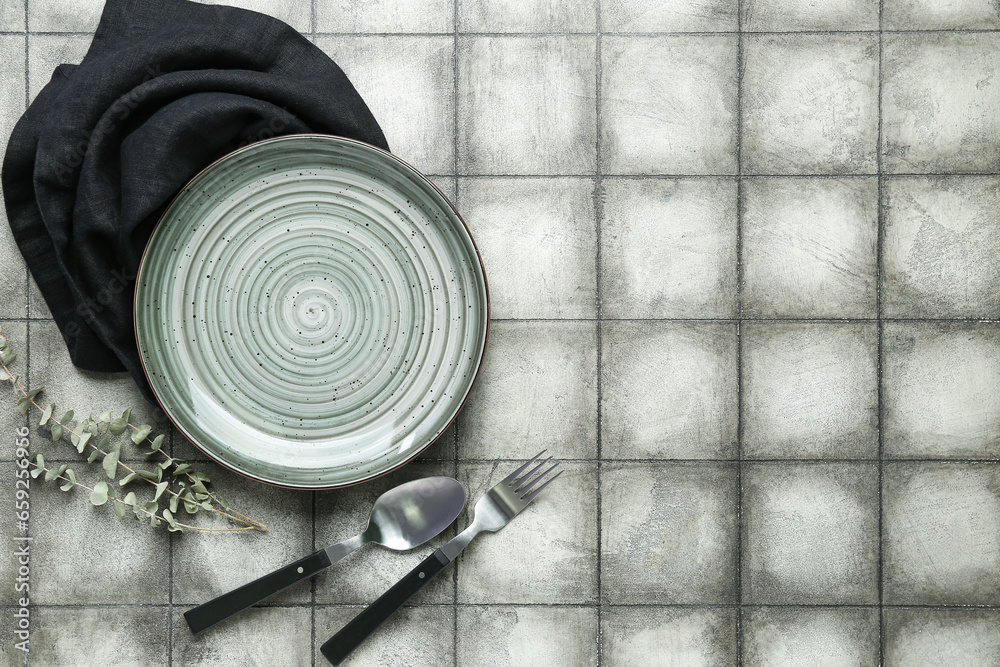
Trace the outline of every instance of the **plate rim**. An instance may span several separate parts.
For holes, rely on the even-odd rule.
[[[462,411],[480,376],[489,340],[491,324],[491,311],[488,280],[482,255],[467,223],[452,200],[421,171],[405,160],[384,149],[359,140],[332,134],[310,132],[284,135],[255,142],[240,147],[218,158],[202,168],[187,181],[170,200],[153,226],[140,258],[136,273],[137,278],[133,292],[133,329],[142,370],[160,408],[180,434],[199,451],[224,468],[249,479],[279,488],[307,491],[318,491],[345,488],[368,482],[391,473],[408,464],[438,441],[447,432]],[[401,462],[383,470],[353,481],[327,485],[302,485],[288,484],[262,478],[222,460],[216,455],[208,451],[192,437],[163,405],[163,401],[151,379],[146,360],[139,347],[138,304],[141,273],[149,253],[150,242],[176,201],[191,188],[192,184],[204,173],[223,161],[262,145],[303,138],[315,138],[357,145],[372,150],[400,164],[434,189],[451,209],[462,226],[471,243],[479,266],[485,300],[485,319],[484,332],[472,379],[455,412],[438,435]]]

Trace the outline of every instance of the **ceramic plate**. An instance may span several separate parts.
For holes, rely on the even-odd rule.
[[[159,403],[183,434],[208,455],[229,468],[265,482],[300,488],[328,488],[361,482],[407,462],[434,441],[454,419],[470,390],[485,349],[488,323],[487,292],[482,263],[466,226],[448,201],[426,178],[391,154],[359,142],[323,135],[293,135],[253,144],[224,157],[194,178],[169,205],[150,239],[138,273],[134,321],[141,358]]]

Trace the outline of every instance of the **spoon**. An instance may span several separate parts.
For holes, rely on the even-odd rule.
[[[357,536],[325,548],[188,611],[183,614],[193,634],[197,634],[337,562],[367,543],[373,542],[394,550],[403,551],[419,546],[437,535],[455,520],[465,504],[465,491],[460,483],[449,477],[429,477],[408,482],[387,491],[376,500],[371,511],[366,529]]]

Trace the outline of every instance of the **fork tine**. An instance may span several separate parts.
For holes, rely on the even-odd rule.
[[[527,504],[533,501],[538,495],[544,489],[552,482],[561,475],[564,471],[560,470],[557,474],[550,478],[546,482],[523,498],[522,501]],[[550,472],[555,466],[552,467],[546,473]]]
[[[558,461],[542,473],[538,475],[528,483],[529,476],[551,460],[551,456],[549,458],[542,462],[530,473],[520,480],[525,483],[515,489],[515,493],[520,494],[526,494],[534,486],[559,465]]]
[[[524,464],[502,480],[502,483],[509,483],[518,478],[521,472],[538,459],[547,450],[542,450],[531,459]]]
[[[519,491],[523,488],[523,484],[535,474],[540,469],[553,459],[551,456],[541,461],[533,468],[519,477],[519,478],[510,484],[511,487],[514,487],[515,491]]]

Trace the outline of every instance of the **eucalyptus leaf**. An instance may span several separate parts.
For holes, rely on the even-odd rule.
[[[127,510],[127,506],[120,502],[114,502],[114,510],[119,518],[124,518],[126,514]]]
[[[116,478],[120,453],[120,443],[117,441],[112,449],[104,458],[102,464],[103,469],[106,475],[112,480]]]
[[[16,354],[13,349],[9,347],[5,347],[0,353],[0,360],[3,364],[8,365],[12,363],[16,358]]]
[[[139,504],[135,493],[131,491],[126,494],[123,500],[123,502],[130,506],[135,507]]]
[[[107,422],[111,420],[111,415],[110,411],[105,411],[98,416],[98,421],[103,422]]]
[[[51,469],[46,472],[44,479],[44,481],[48,482],[58,478],[62,475],[68,467],[66,464],[62,464],[58,469]]]
[[[191,484],[191,488],[199,493],[204,494],[208,493],[207,489],[202,482],[196,481]]]
[[[176,512],[178,511],[178,507],[180,496],[178,495],[171,495],[169,502],[169,507],[171,511]]]
[[[200,507],[190,491],[185,494],[184,499],[184,507],[185,511],[189,514],[196,514]]]
[[[165,435],[161,434],[155,437],[152,441],[151,446],[152,451],[159,451],[162,445],[163,439],[164,441]]]
[[[64,472],[67,480],[64,484],[60,486],[60,489],[65,492],[70,490],[76,486],[76,480],[74,471],[70,467]]]
[[[44,389],[44,387],[38,387],[40,388],[33,389],[25,393],[28,399],[33,399],[37,397]]]
[[[47,407],[43,409],[39,422],[39,425],[42,426],[46,424],[49,420],[55,407],[51,402]]]
[[[64,426],[66,426],[71,421],[74,415],[74,410],[68,410],[62,417],[58,422]]]
[[[168,482],[161,482],[156,485],[155,495],[154,496],[154,500],[158,500],[164,492],[168,486]]]
[[[51,424],[51,435],[53,442],[57,441],[61,439],[63,434],[63,427],[58,424]]]
[[[88,464],[92,463],[99,457],[101,453],[99,449],[93,449],[87,459]]]
[[[185,463],[181,463],[174,468],[173,473],[175,476],[183,473],[191,467],[190,464]]]
[[[136,474],[145,479],[152,481],[159,481],[156,474],[152,472],[144,470],[135,470]]]
[[[76,444],[78,453],[82,454],[86,447],[89,440],[91,439],[92,435],[89,431],[87,431],[77,438]]]
[[[36,467],[30,471],[30,474],[32,478],[36,478],[45,471],[41,467]]]
[[[138,445],[142,443],[150,434],[152,431],[152,425],[144,424],[139,426],[137,430],[133,431],[131,438],[134,443]]]
[[[108,500],[108,486],[106,482],[102,481],[95,485],[91,494],[90,495],[90,501],[93,505],[98,506],[105,504]]]
[[[110,422],[109,427],[109,432],[113,435],[117,436],[122,434],[127,427],[127,423],[125,419],[121,418],[118,418]]]
[[[22,415],[27,414],[31,404],[28,398],[24,396],[22,396],[17,399],[16,404],[17,409]]]
[[[36,455],[35,460],[36,465],[40,468],[44,468],[45,466],[45,461],[44,456],[40,453]]]
[[[10,374],[5,368],[0,368],[0,381],[5,381],[10,380],[12,376]]]

